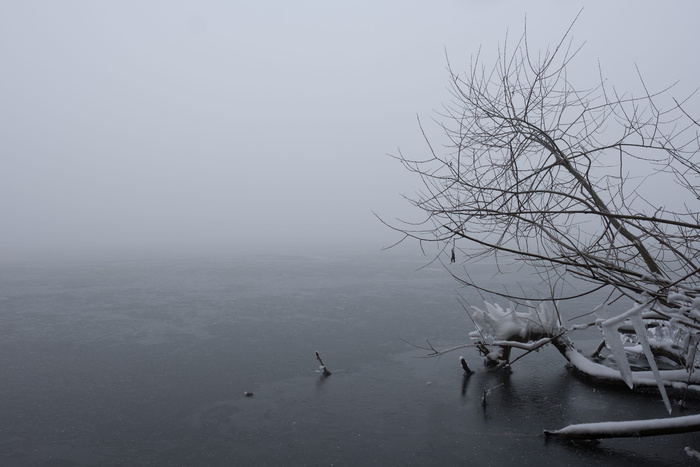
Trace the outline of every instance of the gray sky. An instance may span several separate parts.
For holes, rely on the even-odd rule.
[[[605,74],[620,88],[636,77],[635,62],[654,89],[681,79],[678,96],[698,86],[699,3],[695,1],[435,1],[228,1],[7,1],[0,6],[0,161],[0,255],[53,250],[194,247],[286,251],[317,246],[358,246],[375,251],[399,238],[374,218],[372,210],[389,219],[412,216],[400,193],[411,193],[420,186],[385,154],[401,150],[418,157],[424,149],[416,123],[416,113],[427,121],[447,98],[444,49],[457,69],[465,69],[480,46],[487,62],[508,30],[519,36],[526,13],[532,46],[541,47],[557,40],[583,5],[584,9],[573,36],[587,45],[571,70],[583,80],[596,75],[599,57]]]

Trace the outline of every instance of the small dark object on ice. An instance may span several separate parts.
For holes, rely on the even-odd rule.
[[[328,370],[323,361],[318,351],[315,351],[316,357],[317,359],[320,363],[319,371],[324,375],[322,376],[330,376],[332,373]]]
[[[244,397],[253,397],[255,393],[246,391],[244,393]]]
[[[474,371],[470,369],[464,357],[460,355],[459,359],[465,375],[470,375],[474,373]]]
[[[503,383],[488,389],[484,388],[483,391],[482,402],[482,406],[485,410],[487,403],[487,397],[490,393],[493,390],[500,387],[501,386],[503,386]]]

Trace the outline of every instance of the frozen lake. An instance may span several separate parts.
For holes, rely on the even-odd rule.
[[[438,264],[419,270],[426,260],[379,253],[349,256],[145,256],[111,259],[14,262],[0,266],[0,413],[0,464],[6,466],[79,466],[102,465],[157,466],[292,465],[546,465],[676,466],[693,464],[682,449],[687,445],[700,449],[698,434],[577,444],[544,439],[542,431],[577,423],[667,416],[658,397],[590,387],[567,372],[563,358],[550,347],[515,363],[512,374],[487,372],[473,347],[435,360],[403,341],[424,345],[426,338],[440,349],[467,342],[473,326],[457,301],[458,291],[473,305],[480,305],[480,297],[460,288]],[[333,375],[324,379],[319,373],[314,351],[319,350]],[[477,373],[465,380],[457,359],[463,354]],[[574,339],[583,349],[596,346],[592,333]],[[573,317],[591,304],[582,301],[581,309],[568,311]],[[492,388],[485,407],[482,403],[483,390]]]

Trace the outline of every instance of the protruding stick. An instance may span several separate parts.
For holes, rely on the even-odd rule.
[[[470,375],[474,373],[474,371],[470,369],[464,357],[460,355],[459,359],[465,375]]]
[[[329,376],[332,374],[331,373],[327,368],[324,363],[318,351],[315,351],[316,357],[317,359],[320,363],[320,369],[324,377],[325,376]]]

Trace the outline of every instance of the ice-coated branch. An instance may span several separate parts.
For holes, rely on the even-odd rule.
[[[571,365],[572,369],[588,381],[601,385],[627,385],[627,381],[618,370],[592,361],[571,346],[566,346],[563,350],[563,354]],[[673,389],[679,392],[688,392],[696,397],[700,397],[700,376],[694,373],[690,374],[684,368],[674,370],[658,370],[658,377],[665,388]],[[648,389],[658,387],[657,376],[651,371],[631,371],[633,387],[637,389]]]
[[[528,353],[551,343],[566,359],[574,370],[586,380],[605,385],[615,385],[624,384],[631,388],[644,389],[655,387],[659,390],[667,410],[671,413],[671,406],[666,387],[692,395],[700,398],[700,377],[692,364],[673,370],[658,370],[655,349],[661,349],[660,356],[672,351],[689,353],[690,361],[695,359],[696,341],[691,335],[687,342],[687,351],[679,346],[662,345],[655,339],[649,339],[643,317],[650,307],[650,302],[635,306],[626,312],[608,319],[600,319],[599,324],[618,364],[618,370],[595,362],[580,353],[567,337],[572,330],[589,326],[574,326],[570,329],[563,327],[547,304],[530,305],[523,312],[486,302],[484,309],[472,306],[472,319],[478,330],[470,334],[474,339],[489,339],[488,345],[498,347],[497,351],[483,350],[487,366],[507,366]],[[646,355],[651,371],[631,371],[626,352],[618,327],[630,320],[634,323],[629,329],[637,336],[642,353]],[[521,349],[527,352],[511,362],[509,361],[511,349]],[[479,340],[476,346],[486,350],[486,343]]]
[[[493,341],[492,345],[504,347],[508,347],[515,348],[528,351],[528,352],[536,350],[545,345],[550,344],[554,337],[545,337],[533,342],[524,343],[505,340],[501,341]]]

